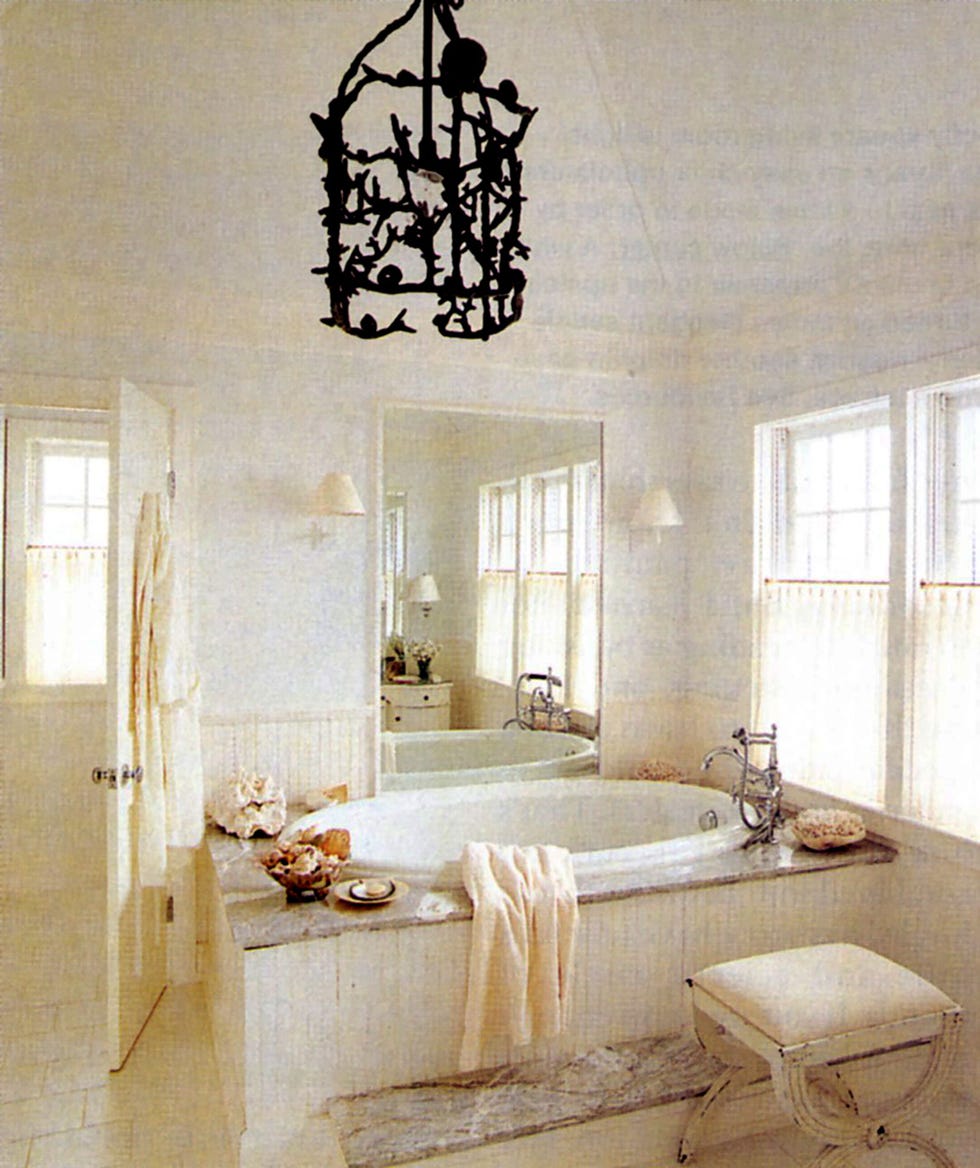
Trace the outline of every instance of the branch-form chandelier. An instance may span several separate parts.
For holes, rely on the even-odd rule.
[[[404,308],[383,324],[367,308],[386,314],[383,297],[434,292],[440,306],[432,321],[444,336],[486,340],[521,317],[526,276],[520,265],[530,252],[520,238],[522,165],[517,152],[536,110],[519,103],[515,82],[503,79],[494,88],[482,82],[487,56],[479,42],[459,35],[453,16],[465,0],[413,0],[407,11],[360,49],[347,70],[325,116],[310,114],[322,138],[319,155],[326,164],[327,203],[320,211],[327,241],[327,265],[312,269],[329,288],[331,312],[321,322],[371,340],[397,331],[412,332]],[[408,48],[417,60],[418,41],[409,27],[421,10],[421,74],[382,61],[410,37]],[[436,23],[446,40],[435,72],[433,43]],[[402,117],[421,117],[418,136]]]

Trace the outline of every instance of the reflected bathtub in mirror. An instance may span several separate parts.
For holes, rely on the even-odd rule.
[[[383,732],[381,746],[381,772],[378,785],[383,792],[418,790],[427,788],[524,781],[593,774],[597,771],[597,754],[594,742],[582,736],[563,732],[503,730],[453,730],[400,733]]]

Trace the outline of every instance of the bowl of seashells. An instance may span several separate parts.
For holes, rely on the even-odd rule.
[[[322,832],[315,829],[304,831],[291,839],[279,842],[258,860],[267,873],[286,889],[287,900],[293,902],[325,899],[330,889],[350,857],[350,836],[348,830],[334,828]]]
[[[820,851],[845,846],[859,841],[865,838],[866,830],[864,823],[860,816],[852,812],[833,809],[807,809],[800,812],[791,823],[793,832],[802,845],[809,849]]]

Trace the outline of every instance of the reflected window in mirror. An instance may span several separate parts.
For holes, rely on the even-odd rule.
[[[404,633],[404,592],[407,581],[406,572],[406,495],[402,492],[390,492],[385,495],[383,534],[383,631],[385,639]]]
[[[545,672],[549,667],[564,680],[563,701],[574,710],[590,715],[596,712],[598,692],[600,517],[601,478],[598,459],[526,475],[518,479],[484,485],[480,491],[480,557],[478,587],[477,671],[481,677],[512,686],[521,672]]]

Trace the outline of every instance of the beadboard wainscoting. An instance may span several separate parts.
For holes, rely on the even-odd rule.
[[[351,799],[372,794],[377,714],[372,706],[318,712],[286,713],[252,713],[234,716],[207,716],[202,718],[201,731],[207,798],[211,796],[219,783],[241,769],[271,776],[284,788],[289,804],[300,804],[306,793],[314,789],[345,784]]]

